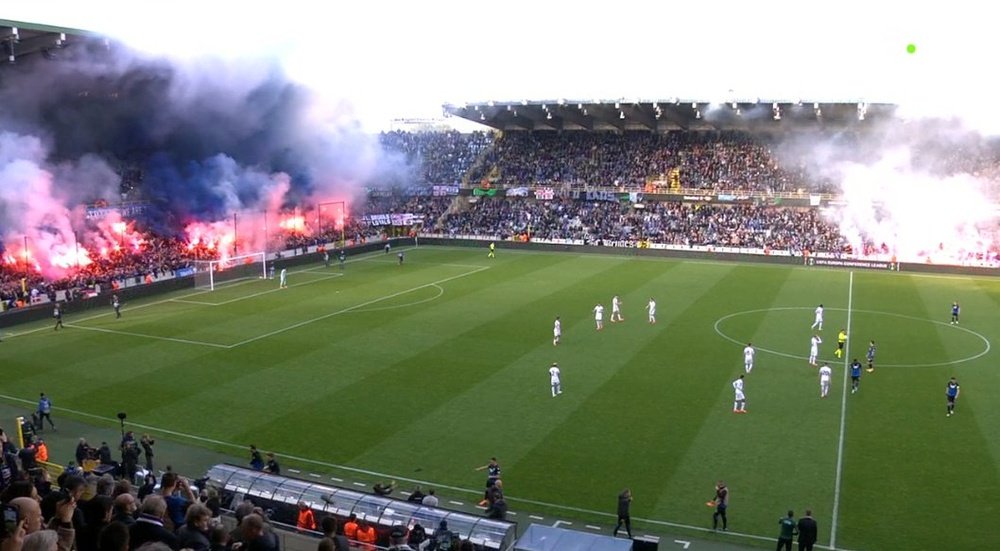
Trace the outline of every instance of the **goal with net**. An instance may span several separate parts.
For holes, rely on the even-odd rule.
[[[195,275],[195,288],[205,288],[213,290],[222,284],[249,279],[267,279],[267,265],[265,252],[249,254],[231,257],[223,260],[199,261],[194,261]]]

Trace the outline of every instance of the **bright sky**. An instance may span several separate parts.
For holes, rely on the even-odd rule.
[[[0,18],[92,30],[118,38],[140,50],[184,59],[209,54],[227,57],[278,57],[294,79],[316,89],[333,102],[349,101],[366,130],[385,129],[398,117],[441,117],[441,104],[494,100],[666,99],[674,96],[703,100],[762,99],[897,102],[911,113],[960,113],[990,132],[1000,133],[1000,111],[991,103],[1000,96],[1000,77],[996,75],[998,4],[989,0],[903,3],[860,0],[805,2],[798,0],[727,1],[701,0],[695,2],[619,0],[615,2],[512,0],[501,3],[452,0],[335,2],[327,0],[146,0],[4,0]],[[915,54],[906,53],[910,43],[916,46]]]

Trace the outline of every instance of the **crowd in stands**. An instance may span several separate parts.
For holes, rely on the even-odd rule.
[[[415,183],[419,185],[436,184],[462,184],[463,178],[484,151],[493,144],[493,135],[482,131],[464,134],[456,131],[411,133],[399,131],[381,133],[380,143],[385,151],[399,153],[404,157],[408,165],[416,168]]]
[[[444,221],[444,231],[456,235],[497,236],[507,239],[530,234],[530,238],[579,240],[591,244],[644,240],[671,245],[735,247],[780,250],[787,250],[800,255],[802,251],[847,252],[848,245],[835,226],[823,220],[817,209],[794,209],[770,206],[690,204],[684,203],[646,203],[643,209],[636,209],[628,203],[574,201],[570,200],[536,201],[517,199],[491,199],[474,202],[467,211],[450,215]]]
[[[51,457],[42,436],[45,418],[50,430],[55,430],[44,393],[37,412],[20,427],[24,442],[0,428],[0,504],[15,511],[18,521],[4,526],[0,534],[0,547],[4,551],[248,551],[280,551],[282,546],[277,530],[293,530],[322,537],[317,544],[318,551],[376,550],[376,546],[388,544],[389,550],[480,550],[448,527],[446,520],[426,529],[418,523],[381,528],[354,514],[344,518],[315,513],[305,502],[299,502],[294,512],[264,509],[248,496],[224,497],[204,479],[192,481],[176,473],[168,464],[158,477],[153,465],[155,441],[147,434],[137,439],[133,432],[125,432],[115,452],[106,441],[96,448],[80,437],[74,458],[56,478],[49,471],[60,461]],[[250,467],[277,476],[281,470],[273,453],[262,454],[255,446],[250,445]],[[418,485],[406,501],[436,508],[439,502],[432,488],[425,495]],[[373,493],[382,496],[391,495],[395,482],[374,484]],[[229,530],[222,521],[224,512],[235,517],[236,529]],[[502,490],[495,491],[494,502],[503,502]]]
[[[644,132],[608,133],[538,133],[516,132],[502,134],[485,156],[484,161],[471,176],[474,182],[486,179],[505,187],[548,185],[570,188],[612,187],[628,190],[642,190],[649,180],[668,180],[671,172],[678,171],[677,186],[690,189],[736,190],[765,192],[796,191],[807,187],[804,165],[783,166],[767,143],[738,132],[694,133],[676,131],[659,134]],[[824,192],[814,183],[809,189]]]
[[[268,250],[303,252],[326,243],[360,243],[388,236],[406,235],[411,229],[369,224],[364,215],[408,213],[423,217],[423,230],[458,235],[582,240],[589,243],[647,240],[670,245],[751,247],[793,251],[853,252],[832,223],[824,220],[816,209],[734,204],[729,206],[647,202],[645,210],[637,210],[626,204],[578,201],[558,198],[551,201],[482,199],[470,205],[452,196],[432,196],[430,185],[483,184],[510,188],[544,184],[560,191],[607,187],[623,190],[643,190],[651,178],[690,190],[744,191],[765,194],[801,190],[832,191],[831,186],[808,175],[806,156],[766,137],[739,132],[655,132],[522,132],[461,134],[457,132],[383,133],[379,138],[384,150],[397,153],[418,173],[400,187],[374,189],[364,204],[354,205],[342,229],[326,223],[318,235],[314,230],[270,235]],[[141,283],[192,265],[192,261],[218,258],[219,252],[202,244],[193,247],[179,237],[147,235],[142,244],[109,251],[89,250],[90,264],[65,270],[56,278],[44,278],[34,266],[19,261],[17,250],[9,251],[0,265],[0,298],[6,307],[30,303],[33,295],[53,299],[58,291]],[[1000,148],[975,137],[952,137],[954,148],[943,148],[937,135],[930,134],[913,148],[912,166],[942,176],[965,173],[1000,182]],[[837,160],[872,161],[873,152],[857,134],[845,133],[830,139],[837,152],[851,157]],[[130,165],[126,173],[132,195],[141,196],[142,173]],[[862,255],[889,251],[883,243],[854,243]]]

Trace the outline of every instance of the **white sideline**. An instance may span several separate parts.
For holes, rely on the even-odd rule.
[[[376,477],[382,479],[389,479],[456,491],[467,494],[482,495],[482,489],[471,489],[374,471],[285,454],[280,454],[285,458],[292,461],[304,463]],[[719,533],[709,528],[684,524],[661,520],[633,517],[633,520],[650,524],[677,528],[706,533],[716,533],[731,537],[773,542],[775,537],[737,532],[729,532]],[[133,422],[128,422],[131,426],[150,431],[245,451],[248,445],[232,443]],[[616,518],[616,514],[600,511],[515,497],[509,497],[510,501],[608,518]],[[117,426],[120,420],[61,407],[52,407],[57,411],[61,411],[106,422],[113,426]],[[37,403],[36,401],[0,394],[0,399],[33,405]],[[814,547],[836,551],[852,551],[845,549],[837,549],[832,546],[817,545]],[[342,479],[331,477],[332,480],[343,482]],[[353,482],[359,486],[366,486],[362,483]]]
[[[835,550],[836,546],[837,527],[839,514],[839,505],[842,481],[844,444],[846,423],[846,416],[849,362],[850,355],[852,306],[853,296],[853,270],[850,274],[846,332],[848,336],[845,346],[844,355],[844,371],[840,423],[838,444],[834,499],[832,512],[830,548]]]

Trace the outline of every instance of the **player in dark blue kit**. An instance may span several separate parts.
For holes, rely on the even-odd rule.
[[[874,364],[876,349],[875,341],[871,340],[869,344],[868,349],[866,354],[867,360],[867,372],[870,373],[874,371]]]
[[[855,358],[850,365],[852,385],[852,389],[851,392],[852,394],[856,393],[859,389],[862,367],[861,363]]]
[[[956,401],[960,392],[960,386],[954,376],[949,381],[946,387],[947,409],[947,417],[953,415]]]
[[[480,506],[486,505],[489,501],[489,494],[491,489],[501,477],[501,469],[496,457],[492,457],[489,463],[486,465],[476,468],[477,471],[487,470],[487,474],[486,489],[484,499],[480,502]]]
[[[345,251],[341,250],[338,257],[341,271],[343,271],[345,266],[346,256]]]
[[[951,309],[951,324],[959,324],[959,319],[960,307],[958,302],[953,302]]]

